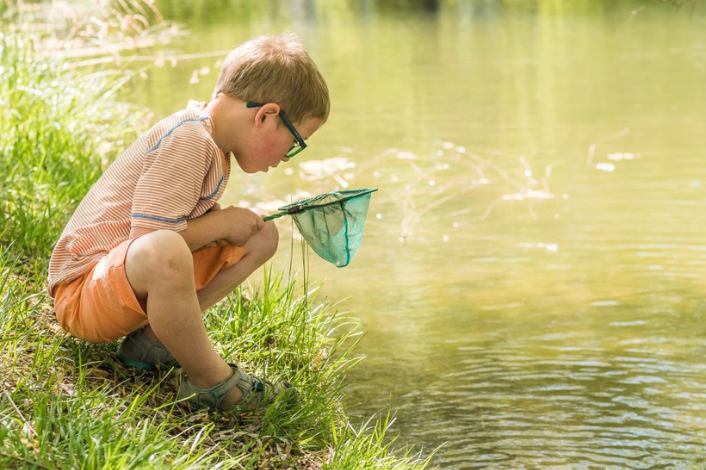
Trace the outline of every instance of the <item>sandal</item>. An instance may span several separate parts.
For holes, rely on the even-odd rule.
[[[143,328],[128,334],[120,345],[116,354],[117,358],[127,366],[150,370],[161,365],[170,365],[174,360],[173,356],[162,343],[157,342],[150,339],[144,334],[144,328]]]
[[[288,391],[297,392],[290,383],[285,381],[273,383],[244,372],[234,364],[229,364],[234,373],[230,379],[207,389],[196,387],[188,378],[182,368],[178,370],[180,384],[178,394],[179,399],[188,398],[188,403],[194,408],[208,408],[214,410],[221,410],[221,405],[226,396],[234,387],[238,387],[243,395],[241,399],[233,405],[231,409],[245,411],[269,405],[275,402],[280,395]]]

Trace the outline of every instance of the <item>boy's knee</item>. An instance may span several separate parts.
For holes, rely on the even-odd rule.
[[[249,252],[261,259],[263,263],[270,259],[277,251],[279,240],[279,235],[278,230],[274,222],[270,221],[265,223],[264,228],[257,233],[248,243]]]
[[[186,272],[191,276],[193,261],[191,253],[183,237],[176,232],[165,230],[159,230],[143,236],[133,242],[128,253],[128,257],[132,264],[138,264],[141,270],[158,276],[162,279],[174,275],[179,276]]]
[[[269,260],[276,252],[278,247],[279,241],[279,235],[278,230],[274,222],[270,221],[264,224],[265,225],[262,231],[264,238],[263,245],[263,250]]]

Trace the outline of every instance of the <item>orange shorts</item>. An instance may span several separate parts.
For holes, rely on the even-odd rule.
[[[55,287],[55,302],[57,319],[62,328],[71,334],[86,341],[95,343],[112,342],[148,324],[148,318],[146,312],[146,303],[138,300],[126,276],[124,264],[128,249],[134,239],[125,241],[113,249],[84,275],[64,285]],[[244,247],[229,246],[207,248],[192,253],[194,261],[194,276],[197,291],[205,287],[219,272],[236,264],[244,254]]]

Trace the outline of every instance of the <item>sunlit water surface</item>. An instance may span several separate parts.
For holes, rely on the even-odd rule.
[[[263,203],[270,211],[292,199],[340,188],[375,187],[362,249],[350,266],[339,270],[310,254],[309,278],[324,281],[323,293],[364,324],[366,335],[357,351],[367,358],[349,377],[350,412],[364,417],[391,407],[397,418],[393,428],[401,444],[410,444],[425,454],[443,443],[433,462],[448,469],[493,468],[703,468],[706,439],[706,244],[706,164],[706,24],[703,8],[692,11],[657,2],[462,1],[416,9],[385,10],[368,1],[344,6],[300,0],[295,2],[255,2],[208,9],[199,2],[173,2],[163,7],[166,15],[187,23],[193,33],[164,54],[218,52],[257,34],[289,30],[297,32],[328,79],[333,101],[332,116],[302,155],[263,176],[234,175],[222,203]],[[208,100],[215,78],[216,56],[150,69],[147,80],[136,84],[135,99],[162,116],[184,106],[189,99]],[[282,245],[274,266],[302,270],[299,241],[290,250],[291,222],[280,218]]]

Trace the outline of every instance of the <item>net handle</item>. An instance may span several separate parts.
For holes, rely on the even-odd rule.
[[[282,217],[289,214],[285,212],[279,212],[274,214],[273,214],[263,217],[263,221],[267,222],[268,221]]]
[[[378,190],[376,188],[372,188],[370,189],[361,190],[353,194],[351,194],[347,197],[341,200],[333,201],[328,203],[311,205],[312,206],[304,206],[303,204],[299,203],[289,206],[287,210],[266,216],[263,219],[265,222],[288,215],[296,214],[304,211],[310,209],[322,207],[333,204],[335,204],[369,194]]]
[[[286,215],[290,215],[299,213],[304,211],[305,207],[299,203],[295,205],[291,206],[288,210],[269,215],[263,218],[264,222],[271,220],[282,217]]]

